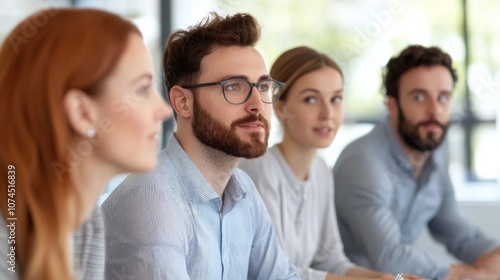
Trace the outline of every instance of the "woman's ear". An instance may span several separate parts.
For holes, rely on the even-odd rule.
[[[189,118],[192,116],[193,106],[193,93],[189,90],[183,88],[177,85],[172,87],[169,93],[170,97],[171,105],[173,109],[176,113],[178,117]]]
[[[277,117],[280,121],[282,123],[284,123],[285,119],[285,115],[284,108],[285,105],[283,100],[280,99],[273,103],[273,108],[275,112]]]
[[[72,89],[65,93],[63,100],[63,105],[68,122],[71,128],[79,135],[92,138],[95,134],[97,128],[99,113],[99,109],[95,101],[83,91],[76,89]]]

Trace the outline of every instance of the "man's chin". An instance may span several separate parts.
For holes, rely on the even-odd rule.
[[[439,138],[442,136],[443,132],[444,131],[440,128],[437,128],[430,130],[424,128],[420,128],[419,133],[420,137],[427,138],[429,138],[429,135],[433,135],[433,138]]]
[[[421,139],[427,143],[439,143],[443,140],[443,136],[442,131],[439,132],[425,133],[422,138],[422,135],[421,134],[420,139]]]
[[[261,152],[251,153],[250,155],[250,153],[243,156],[242,157],[242,158],[249,159],[254,159],[259,157],[263,155],[264,155],[265,151],[265,150]]]
[[[437,140],[434,138],[429,138],[425,139],[425,142],[422,142],[423,148],[424,146],[424,151],[428,151],[431,152],[438,148],[441,144],[442,143],[441,139],[437,139]]]
[[[253,143],[246,145],[246,147],[244,151],[241,156],[242,157],[247,159],[251,159],[259,157],[263,155],[266,151],[267,147],[267,143],[259,141],[259,142],[254,141]]]
[[[238,141],[244,145],[250,147],[255,148],[258,146],[263,146],[267,147],[267,143],[268,137],[265,132],[255,132],[250,135],[251,136],[247,135],[241,136],[240,134],[238,137]]]

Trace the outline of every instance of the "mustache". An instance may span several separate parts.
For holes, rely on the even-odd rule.
[[[445,125],[441,123],[436,120],[429,120],[427,121],[421,122],[417,124],[417,128],[422,126],[429,125],[435,125],[439,126],[443,131],[445,129]]]
[[[262,114],[252,114],[247,116],[236,120],[232,122],[231,127],[232,128],[233,128],[239,125],[251,122],[260,121],[263,123],[264,128],[266,128],[266,130],[269,126],[269,121],[262,116]]]

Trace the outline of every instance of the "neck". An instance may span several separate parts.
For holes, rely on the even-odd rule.
[[[68,238],[68,248],[69,264],[73,265],[72,266],[71,268],[72,268],[71,272],[74,273],[73,266],[75,261],[74,252],[74,236],[72,233]]]
[[[397,122],[391,121],[393,131],[396,136],[398,141],[403,149],[410,163],[414,170],[414,178],[417,179],[419,178],[424,165],[431,153],[430,151],[423,152],[412,148],[408,145],[406,143],[401,136],[398,131]]]
[[[306,180],[310,167],[315,156],[316,156],[317,148],[308,147],[299,145],[294,141],[285,136],[283,141],[277,145],[280,151],[293,172],[298,179],[302,180]]]
[[[88,155],[72,173],[75,188],[77,192],[76,201],[70,202],[68,210],[71,211],[77,215],[76,224],[74,227],[75,230],[81,225],[90,214],[96,203],[99,197],[104,190],[108,182],[114,175],[118,174],[118,171],[94,157]]]
[[[222,199],[223,193],[232,173],[238,164],[239,158],[225,153],[207,146],[199,141],[196,137],[192,136],[186,137],[187,135],[176,134],[176,137],[181,146],[191,159],[196,166],[204,176],[214,190]]]

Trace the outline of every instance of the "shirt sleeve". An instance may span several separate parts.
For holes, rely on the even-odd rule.
[[[363,252],[368,259],[373,269],[395,274],[400,272],[411,273],[433,279],[442,279],[447,275],[449,268],[448,263],[443,263],[429,254],[414,249],[410,246],[401,243],[402,234],[397,220],[390,208],[393,197],[393,192],[389,170],[385,170],[386,165],[382,162],[377,162],[376,158],[369,158],[359,155],[342,160],[342,164],[335,167],[334,176],[336,183],[336,205],[338,214],[347,226],[355,241],[364,250]]]
[[[189,213],[173,200],[166,198],[164,191],[153,186],[139,186],[123,193],[113,194],[105,201],[102,208],[105,217],[106,229],[106,279],[189,279],[185,255],[189,245],[188,239],[191,234],[187,228],[182,222],[184,213]],[[161,217],[179,217],[170,220]]]
[[[326,278],[327,274],[327,272],[311,268],[296,268],[297,271],[300,276],[301,279],[306,280],[323,280]]]
[[[429,223],[429,231],[436,240],[444,244],[449,252],[462,261],[468,263],[473,263],[483,254],[498,247],[497,243],[491,239],[487,238],[479,229],[466,220],[460,212],[456,202],[452,184],[448,175],[443,183],[445,192],[443,202],[439,211],[433,219]]]
[[[296,272],[294,267],[288,259],[276,240],[276,236],[274,231],[272,222],[260,195],[256,190],[252,181],[245,173],[244,177],[249,190],[248,194],[253,201],[255,206],[254,224],[257,225],[250,257],[248,279],[264,280],[273,279],[281,279],[285,280],[300,279]]]

